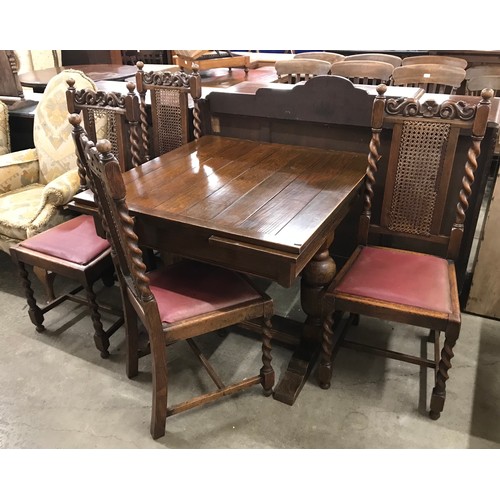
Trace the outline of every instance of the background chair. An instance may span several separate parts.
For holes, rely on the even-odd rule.
[[[345,59],[344,55],[337,53],[323,51],[319,52],[308,51],[310,52],[302,52],[294,55],[293,58],[296,59],[311,59],[327,61],[331,64]]]
[[[438,64],[416,64],[414,65],[402,66],[394,69],[392,77],[392,83],[396,86],[419,87],[430,93],[451,94],[455,94],[465,78],[465,70],[454,66],[446,66]]]
[[[412,65],[417,64],[437,64],[456,67],[461,69],[465,69],[468,63],[466,59],[461,58],[448,56],[428,55],[424,55],[420,56],[412,56],[406,57],[402,59],[402,66]]]
[[[365,84],[374,85],[382,83],[389,84],[394,67],[392,64],[386,62],[380,61],[354,60],[349,61],[345,60],[344,61],[333,63],[331,67],[330,74],[347,78],[353,83],[358,84]]]
[[[140,117],[142,140],[145,153],[145,160],[155,157],[172,150],[188,142],[191,137],[191,125],[193,129],[194,138],[201,136],[200,117],[198,103],[201,96],[201,78],[195,66],[189,75],[183,71],[172,73],[167,71],[143,72],[144,63],[140,60],[137,64],[136,84],[140,99]],[[151,103],[150,116],[146,103],[148,91]],[[190,115],[189,98],[193,101],[192,120]],[[151,131],[149,125],[149,119],[152,124]],[[152,134],[152,141],[149,139]]]
[[[259,383],[263,385],[266,396],[271,394],[275,374],[271,366],[270,319],[272,313],[272,302],[270,298],[255,289],[253,285],[242,276],[228,270],[190,261],[182,261],[146,275],[133,225],[126,203],[126,191],[120,167],[111,152],[111,144],[107,141],[100,141],[95,148],[80,125],[81,119],[76,115],[72,115],[71,119],[74,126],[77,150],[85,152],[81,162],[86,164],[87,171],[107,236],[116,254],[115,260],[122,291],[126,321],[127,347],[127,372],[130,377],[136,376],[138,369],[138,336],[137,319],[143,324],[148,334],[153,366],[153,404],[151,420],[151,434],[154,439],[164,436],[166,417],[209,402]],[[253,318],[263,318],[263,365],[259,375],[226,386],[194,342],[194,337]],[[181,339],[186,340],[217,386],[217,390],[171,407],[167,407],[167,358],[165,346]]]
[[[358,227],[359,246],[329,286],[324,296],[325,321],[319,375],[320,386],[329,388],[332,371],[332,354],[337,346],[344,346],[435,369],[435,383],[430,404],[430,418],[438,419],[443,409],[446,395],[446,383],[461,325],[459,302],[454,262],[459,252],[465,217],[481,144],[486,128],[492,95],[491,89],[483,91],[481,101],[477,106],[469,106],[463,102],[446,101],[440,104],[432,101],[417,105],[413,99],[385,99],[386,86],[378,86],[372,114],[372,138],[370,144],[363,208]],[[334,314],[349,312],[355,319],[359,314],[431,329],[430,339],[434,342],[435,361],[342,340],[333,345]],[[374,190],[380,157],[382,138],[388,138],[389,127],[393,128],[389,155],[379,221],[371,215],[375,201]],[[471,138],[461,185],[450,186],[451,173],[459,137],[465,128]],[[428,246],[430,241],[436,246],[436,254],[403,250],[423,244]],[[443,348],[439,353],[439,334],[442,330],[445,335]],[[382,247],[373,245],[377,236],[385,243]],[[455,213],[449,222],[444,214]]]
[[[19,78],[19,61],[14,51],[12,50],[0,50],[0,100],[2,101],[9,102],[24,98],[24,93]]]
[[[113,92],[96,91],[90,88],[76,89],[74,79],[70,78],[67,82],[68,86],[66,93],[67,107],[69,113],[81,114],[88,134],[94,142],[102,138],[107,138],[111,142],[115,156],[120,159],[126,171],[143,163],[145,154],[141,136],[140,123],[140,109],[139,98],[135,90],[135,85],[132,81],[124,85],[124,89],[129,91],[124,94]],[[79,172],[82,190],[87,188],[85,169],[79,164]]]
[[[466,69],[466,78],[465,76],[466,82],[472,78],[483,76],[500,76],[500,64],[484,64],[486,65],[473,66]]]
[[[9,124],[8,107],[4,102],[0,101],[0,155],[3,155],[7,153],[10,153],[11,149],[10,136]]]
[[[345,59],[347,61],[356,61],[360,60],[379,61],[386,62],[392,64],[394,68],[400,66],[402,62],[402,58],[398,56],[389,54],[377,53],[362,53],[346,56]]]
[[[283,83],[294,84],[302,81],[306,81],[316,76],[325,75],[329,74],[331,66],[329,62],[317,59],[297,58],[298,59],[280,60],[275,62],[275,69],[278,77],[278,81]]]
[[[469,79],[466,84],[466,95],[473,95],[477,96],[481,95],[482,89],[487,88],[492,89],[495,97],[500,96],[500,74],[496,75],[490,75],[476,76]]]

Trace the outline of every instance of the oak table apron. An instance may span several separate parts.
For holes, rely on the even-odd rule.
[[[346,214],[360,190],[366,170],[366,155],[348,152],[253,141],[216,136],[205,136],[124,173],[129,209],[135,220],[135,228],[142,245],[210,263],[275,281],[287,288],[301,275],[301,305],[307,316],[299,343],[286,372],[275,388],[275,399],[292,405],[301,390],[318,350],[321,312],[321,294],[336,273],[336,266],[328,250],[333,240],[334,230]]]

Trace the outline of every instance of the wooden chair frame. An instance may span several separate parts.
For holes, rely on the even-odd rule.
[[[362,53],[358,54],[355,54],[344,57],[346,61],[367,60],[372,61],[379,61],[386,62],[391,64],[395,67],[401,66],[402,62],[402,58],[398,56],[390,54],[378,53]]]
[[[149,285],[150,281],[141,258],[141,253],[126,202],[126,191],[119,165],[112,153],[109,141],[98,141],[97,146],[89,139],[81,125],[81,118],[77,115],[71,115],[70,120],[74,128],[74,139],[79,143],[78,150],[83,152],[82,162],[87,170],[104,229],[114,252],[114,259],[121,286],[126,323],[127,347],[127,375],[133,378],[138,372],[138,358],[151,352],[153,367],[153,405],[151,417],[151,434],[154,439],[164,436],[166,418],[181,412],[207,403],[260,383],[263,387],[265,396],[271,395],[274,382],[274,372],[271,365],[271,319],[273,311],[272,300],[265,293],[257,292],[245,277],[239,276],[255,291],[250,299],[170,323],[162,322],[157,301]],[[225,384],[194,342],[194,337],[259,317],[262,322],[262,366],[260,374],[229,385]],[[216,385],[217,390],[171,407],[167,407],[167,367],[166,346],[178,340],[186,340]],[[138,320],[144,325],[149,337],[149,346],[144,350],[138,350]]]
[[[458,255],[462,238],[464,221],[479,154],[481,141],[485,134],[492,95],[491,89],[485,89],[477,106],[470,106],[465,103],[448,100],[440,104],[430,101],[421,104],[413,99],[387,99],[385,95],[386,88],[383,84],[377,88],[378,95],[374,101],[372,117],[372,134],[365,185],[364,203],[358,229],[359,246],[329,286],[324,296],[324,326],[321,358],[318,374],[320,386],[325,389],[329,387],[332,373],[332,357],[340,346],[348,347],[435,369],[435,382],[430,405],[430,418],[438,419],[443,409],[446,395],[446,383],[453,355],[453,348],[459,336],[461,321],[454,261]],[[432,241],[446,249],[440,261],[441,270],[446,266],[449,281],[450,305],[449,313],[383,299],[373,298],[368,294],[343,291],[341,286],[365,250],[371,246],[369,238],[372,234],[414,239],[419,238]],[[437,123],[439,132],[444,135],[447,149],[444,153],[437,141],[435,146],[439,171],[432,189],[437,192],[434,206],[424,202],[428,215],[423,222],[404,215],[412,223],[400,222],[393,215],[394,190],[398,169],[403,168],[408,161],[402,148],[402,134],[407,126],[413,130],[408,148],[417,140],[413,134],[425,134]],[[435,343],[435,360],[430,360],[344,340],[346,329],[333,340],[333,331],[341,312],[349,312],[353,321],[357,321],[358,315],[366,315],[431,329],[430,339]],[[470,130],[471,139],[460,192],[456,206],[456,215],[449,234],[443,234],[443,214],[445,202],[448,198],[449,183],[454,153],[460,133]],[[379,225],[372,222],[372,210],[382,130],[389,127],[393,127],[391,147]],[[392,250],[385,261],[390,273],[390,260],[395,251],[403,252],[409,257],[423,254],[401,250]],[[443,349],[439,352],[439,331],[445,332]],[[428,177],[428,172],[417,166],[423,177]],[[409,161],[418,161],[415,154]]]
[[[436,64],[455,67],[465,70],[468,64],[467,60],[462,58],[450,56],[432,55],[424,55],[420,56],[409,56],[402,59],[401,65],[404,66],[419,64]]]

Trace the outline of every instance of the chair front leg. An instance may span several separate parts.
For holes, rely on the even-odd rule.
[[[86,283],[84,286],[86,291],[88,305],[91,313],[91,317],[94,328],[94,340],[96,347],[100,352],[101,357],[105,359],[109,357],[109,353],[108,349],[110,344],[108,337],[105,332],[101,321],[101,317],[96,300],[96,296],[93,290],[93,286]]]
[[[453,349],[459,336],[460,328],[460,324],[453,324],[445,333],[444,345],[441,351],[441,356],[436,374],[435,386],[433,390],[431,398],[429,415],[431,419],[436,420],[439,418],[444,406],[446,395],[446,383],[449,377],[448,372],[452,368],[451,360],[454,356]]]
[[[319,384],[322,389],[329,389],[331,381],[332,371],[332,362],[333,336],[334,310],[327,312],[323,325],[320,360],[318,372],[318,378]]]
[[[269,316],[263,319],[262,338],[262,359],[263,365],[260,371],[261,381],[265,396],[271,396],[275,380],[275,374],[271,364],[272,359],[271,352],[271,342],[272,336],[271,329],[272,325]]]
[[[43,326],[44,316],[41,309],[37,304],[34,296],[34,292],[31,286],[31,282],[29,278],[28,272],[23,262],[18,261],[18,265],[23,287],[29,308],[29,316],[31,321],[35,326],[37,332],[41,332],[45,330],[45,327]]]

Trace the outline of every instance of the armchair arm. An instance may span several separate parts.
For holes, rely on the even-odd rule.
[[[39,163],[36,148],[0,155],[0,194],[5,193],[35,183],[39,182]]]
[[[48,221],[52,219],[57,209],[70,201],[80,188],[80,180],[77,169],[71,169],[47,184],[43,189],[42,198],[39,209],[31,222],[29,233],[34,235],[42,230]]]

